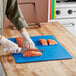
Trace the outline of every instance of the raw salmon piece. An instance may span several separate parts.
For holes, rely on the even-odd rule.
[[[23,48],[23,42],[22,37],[16,37],[16,40],[19,47]],[[39,50],[30,50],[32,49],[28,50],[29,51],[35,51],[39,52]],[[33,49],[38,49],[36,47]],[[26,49],[26,44],[25,47]]]
[[[23,53],[23,57],[28,57],[37,56],[41,56],[43,54],[41,52],[31,51],[26,51]]]
[[[47,45],[47,41],[44,39],[40,39],[40,43],[43,45]]]
[[[49,39],[47,41],[49,45],[54,45],[58,43],[54,40],[50,39]]]
[[[22,48],[23,46],[23,42],[22,37],[16,37],[16,39],[18,46]]]
[[[22,37],[16,37],[16,40],[19,47],[23,48],[23,41]],[[26,44],[25,47],[26,48],[27,48]]]

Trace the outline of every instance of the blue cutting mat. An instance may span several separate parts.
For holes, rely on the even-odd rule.
[[[34,36],[30,38],[34,41],[34,42],[37,48],[39,49],[43,49],[44,51],[43,53],[42,51],[42,56],[28,57],[23,57],[23,55],[21,54],[13,54],[14,60],[15,58],[16,63],[21,63],[32,62],[43,61],[56,60],[67,59],[71,59],[72,57],[60,43],[51,35],[47,35],[45,36]],[[57,45],[54,45],[42,46],[39,41],[41,39],[47,39],[45,40],[50,39],[52,39],[56,41],[57,43]],[[9,38],[9,40],[13,41],[13,42],[17,43],[15,38]]]

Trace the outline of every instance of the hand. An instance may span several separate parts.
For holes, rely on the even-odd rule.
[[[19,46],[13,42],[9,40],[4,37],[2,37],[0,41],[0,43],[4,45],[4,51],[10,52],[13,53],[17,53],[21,51],[21,48],[17,47]]]
[[[24,30],[21,34],[23,38],[23,47],[26,48],[24,47],[29,48],[34,48],[35,46],[35,45],[31,39],[30,38],[27,32],[25,31]],[[25,47],[25,45],[26,45],[26,46]]]

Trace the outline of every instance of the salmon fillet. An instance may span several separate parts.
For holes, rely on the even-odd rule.
[[[23,42],[22,37],[16,37],[16,39],[18,46],[22,48],[23,46]]]
[[[44,39],[40,39],[40,43],[44,46],[44,45],[48,45],[47,42],[48,41]]]
[[[47,41],[49,45],[56,45],[57,43],[55,40],[49,39]]]
[[[22,37],[16,37],[16,40],[19,47],[23,48],[23,41]],[[25,45],[25,48],[27,48],[27,45]]]
[[[23,57],[28,57],[37,56],[41,56],[43,54],[40,52],[32,51],[28,50],[30,51],[26,51],[23,53]]]

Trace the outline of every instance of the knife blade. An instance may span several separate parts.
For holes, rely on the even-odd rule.
[[[22,54],[26,51],[30,51],[28,50],[32,51],[35,50],[33,51],[39,52],[43,52],[45,50],[39,49],[32,49],[26,48],[22,48],[20,53],[22,53]]]

